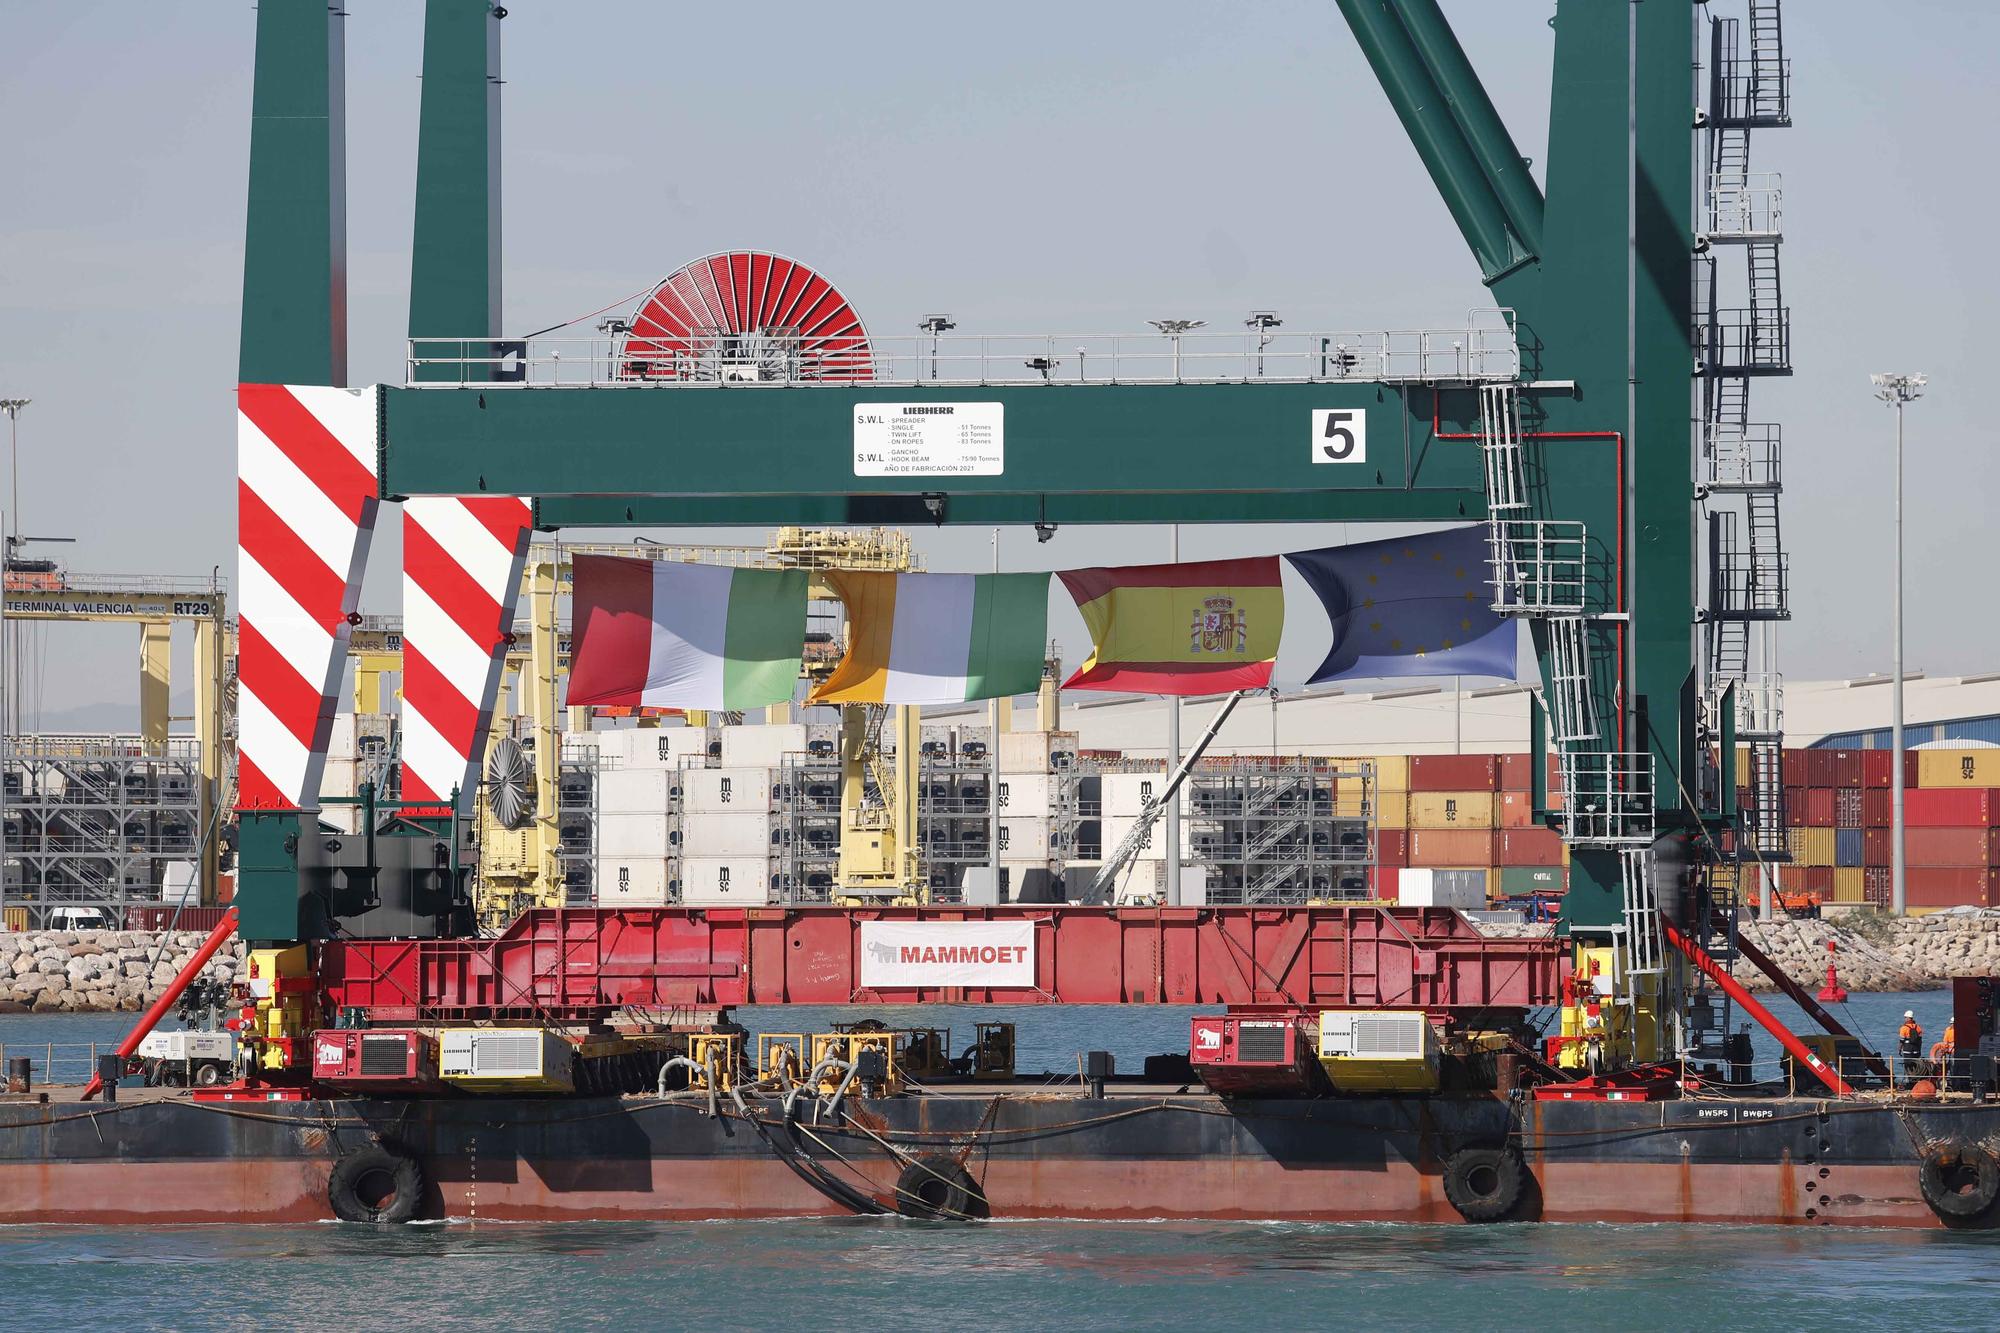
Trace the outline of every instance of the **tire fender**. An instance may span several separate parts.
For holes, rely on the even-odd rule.
[[[1444,1162],[1443,1185],[1447,1199],[1467,1222],[1486,1223],[1515,1219],[1528,1195],[1529,1172],[1520,1154],[1512,1145],[1464,1145],[1453,1152]]]
[[[424,1191],[424,1176],[416,1159],[378,1143],[347,1153],[334,1164],[328,1180],[328,1198],[335,1216],[344,1221],[383,1224],[407,1222],[415,1215]]]
[[[987,1215],[984,1193],[964,1167],[950,1156],[928,1155],[913,1159],[898,1176],[895,1192],[895,1210],[904,1217],[951,1220],[966,1220]]]
[[[2000,1195],[2000,1158],[1985,1144],[1954,1137],[1931,1142],[1924,1147],[1919,1164],[1919,1184],[1924,1198],[1935,1214],[1948,1223],[1967,1223],[1988,1213]]]

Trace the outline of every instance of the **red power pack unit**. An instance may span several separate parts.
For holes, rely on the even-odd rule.
[[[1314,1036],[1301,1015],[1289,1012],[1195,1016],[1191,1022],[1190,1059],[1197,1075],[1209,1089],[1223,1095],[1286,1095],[1322,1091],[1327,1087],[1324,1071],[1318,1063]]]
[[[313,1040],[313,1076],[316,1082],[379,1091],[412,1091],[433,1088],[437,1085],[436,1044],[425,1032],[405,1029],[325,1029],[315,1032]]]

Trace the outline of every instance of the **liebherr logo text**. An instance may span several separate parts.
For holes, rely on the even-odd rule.
[[[1025,960],[1027,952],[1026,946],[925,946],[901,945],[897,951],[896,962],[906,964],[995,964],[1018,963]]]
[[[949,415],[954,413],[956,407],[949,405],[907,405],[902,409],[903,415]]]

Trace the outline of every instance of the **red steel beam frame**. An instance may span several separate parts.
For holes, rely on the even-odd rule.
[[[1831,1068],[1767,1009],[1720,964],[1686,934],[1663,916],[1661,922],[1667,940],[1708,976],[1749,1016],[1780,1042],[1784,1049],[1809,1070],[1830,1092],[1842,1097],[1852,1095],[1852,1089],[1837,1071]]]
[[[1553,1005],[1570,962],[1561,942],[1544,939],[1486,939],[1451,909],[1358,907],[1093,909],[1057,907],[1021,908],[542,909],[526,913],[497,939],[332,941],[319,945],[317,972],[327,1012],[360,1005],[378,1021],[445,1021],[501,1017],[573,1022],[618,1009],[695,1009],[743,1005],[956,1003],[1250,1005],[1420,1008],[1441,1015]],[[1025,921],[1034,922],[1036,986],[1016,989],[940,987],[869,989],[860,984],[862,923]]]

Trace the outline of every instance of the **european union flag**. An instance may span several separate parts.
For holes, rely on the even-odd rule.
[[[1494,574],[1484,527],[1468,526],[1425,535],[1289,554],[1284,558],[1321,604],[1331,631],[1330,646],[1316,669],[1280,648],[1281,674],[1290,681],[1303,669],[1305,682],[1432,675],[1472,675],[1514,680],[1517,672],[1517,632],[1513,622],[1493,612]],[[1284,647],[1327,642],[1314,622],[1312,606],[1287,597]],[[1298,665],[1287,671],[1287,655]]]

